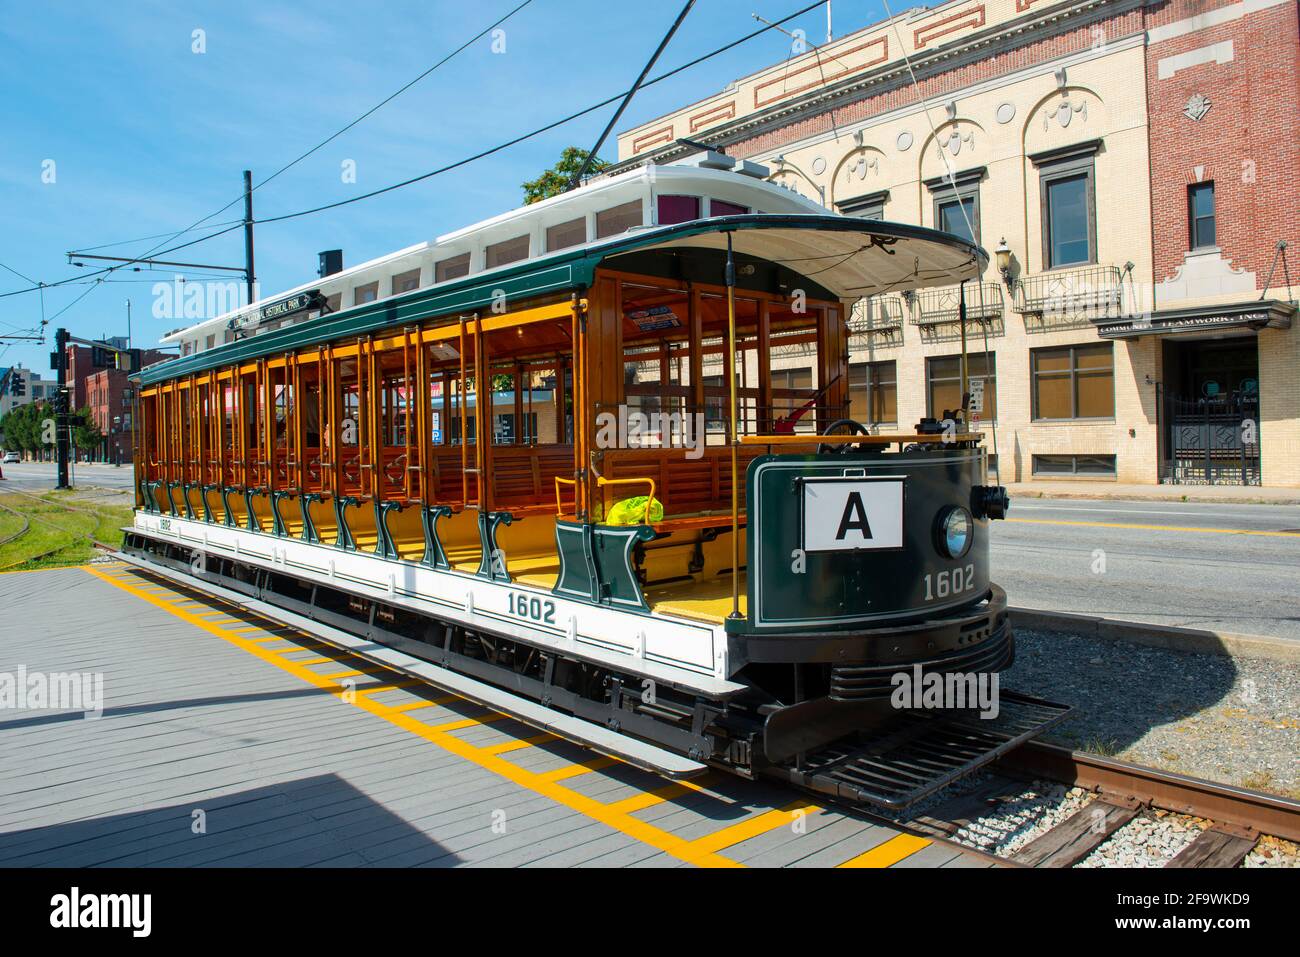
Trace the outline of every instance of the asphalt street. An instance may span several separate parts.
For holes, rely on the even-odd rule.
[[[48,463],[22,463],[1,465],[5,481],[0,483],[0,494],[8,487],[29,490],[41,490],[53,488],[56,474],[55,465]],[[86,486],[91,485],[114,489],[131,488],[133,483],[133,472],[129,465],[124,466],[75,464],[71,468],[73,486]]]
[[[1013,500],[1008,520],[992,524],[992,577],[1006,588],[1012,605],[1163,624],[1300,639],[1300,506],[1074,500]]]
[[[1211,503],[1014,499],[1008,520],[992,523],[992,578],[1007,589],[1012,605],[1163,624],[1300,639],[1300,506]],[[4,465],[5,486],[38,490],[53,487],[54,471],[52,464]],[[127,467],[77,465],[73,484],[129,489],[133,472]]]

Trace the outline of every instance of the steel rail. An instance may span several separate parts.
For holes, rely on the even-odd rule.
[[[992,767],[1019,777],[1041,777],[1124,798],[1131,798],[1156,808],[1195,816],[1300,843],[1300,801],[1285,797],[1147,767],[1116,759],[1072,750],[1059,745],[1030,741],[996,761]]]

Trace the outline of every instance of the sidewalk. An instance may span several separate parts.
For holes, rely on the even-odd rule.
[[[1204,502],[1283,505],[1300,504],[1300,488],[1245,486],[1146,485],[1096,481],[1049,481],[1007,483],[1008,492],[1013,501],[1017,498],[1088,499],[1190,502]]]

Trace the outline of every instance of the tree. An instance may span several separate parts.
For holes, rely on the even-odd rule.
[[[0,431],[4,436],[4,442],[7,449],[31,452],[38,452],[42,446],[42,423],[48,412],[48,405],[43,402],[31,402],[14,408],[0,420]]]
[[[537,179],[523,183],[525,204],[531,204],[564,192],[573,178],[578,173],[589,156],[589,152],[577,147],[571,146],[564,149],[558,162],[552,167],[543,172]],[[596,156],[588,169],[588,173],[593,174],[605,168],[610,164]]]
[[[103,436],[94,421],[90,408],[82,408],[71,417],[72,433],[72,444],[78,449],[84,451],[92,451],[98,449],[103,440]]]

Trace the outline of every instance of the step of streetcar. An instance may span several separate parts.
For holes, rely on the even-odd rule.
[[[984,766],[1062,721],[1072,708],[1018,693],[1001,692],[997,717],[983,719],[975,712],[950,712],[904,711],[884,727],[843,740],[767,770],[771,774],[795,784],[851,802],[872,805],[894,811],[903,809]]]

